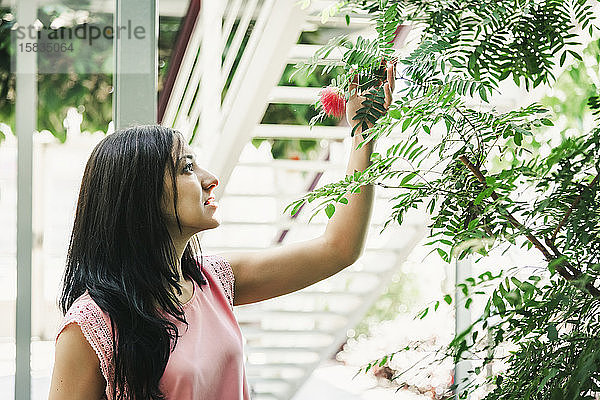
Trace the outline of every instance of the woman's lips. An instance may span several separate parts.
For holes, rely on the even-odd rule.
[[[216,208],[218,207],[218,203],[211,197],[205,202],[205,206],[211,206]]]

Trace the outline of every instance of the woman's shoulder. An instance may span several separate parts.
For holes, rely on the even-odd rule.
[[[232,280],[234,279],[233,272],[230,264],[227,259],[222,256],[218,254],[210,254],[206,255],[198,256],[198,261],[202,266],[202,268],[208,270],[214,274],[218,275],[222,274],[225,275]],[[200,263],[200,257],[203,260]]]
[[[104,312],[91,297],[87,291],[86,291],[75,300],[65,314],[62,321],[56,336],[57,338],[63,328],[70,323],[77,323],[81,326],[82,325],[88,326],[94,329],[97,334],[106,334],[110,335],[110,330],[106,328],[110,327],[110,319],[107,313]]]
[[[227,259],[220,255],[216,254],[202,255],[202,269],[212,275],[221,286],[226,296],[231,309],[233,309],[234,287],[235,279],[232,268]]]
[[[75,300],[65,314],[60,324],[55,337],[55,343],[66,327],[73,323],[78,325],[85,338],[89,343],[98,357],[102,373],[106,380],[110,382],[114,372],[112,363],[113,359],[113,339],[111,325],[109,316],[102,310],[86,291],[86,292]]]
[[[57,331],[55,339],[56,340],[64,328],[71,323],[77,323],[88,340],[93,339],[100,347],[103,351],[107,353],[112,350],[112,336],[110,318],[97,304],[87,291],[75,300],[65,314]]]

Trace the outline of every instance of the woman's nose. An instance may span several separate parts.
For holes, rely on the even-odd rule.
[[[217,177],[215,175],[208,173],[208,175],[205,179],[205,186],[207,189],[208,190],[214,187],[217,187],[219,183],[219,181]]]

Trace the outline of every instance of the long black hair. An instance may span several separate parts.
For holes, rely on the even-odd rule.
[[[157,307],[187,325],[181,304],[174,292],[181,294],[174,246],[168,231],[166,218],[161,211],[161,205],[165,176],[170,176],[173,190],[173,205],[178,226],[181,227],[177,210],[176,161],[183,148],[184,139],[178,131],[157,125],[143,125],[116,131],[99,142],[90,156],[83,175],[69,248],[59,304],[64,315],[76,299],[88,290],[90,296],[111,319],[115,370],[113,399],[119,394],[119,398],[159,400],[165,398],[158,386],[171,352],[177,343],[178,330],[174,322],[157,312]],[[206,283],[201,273],[196,256],[199,243],[195,235],[185,249],[181,262],[183,276],[201,285]]]

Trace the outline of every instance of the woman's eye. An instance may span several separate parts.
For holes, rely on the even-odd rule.
[[[193,163],[186,163],[186,164],[183,169],[184,172],[191,172],[193,167]]]

